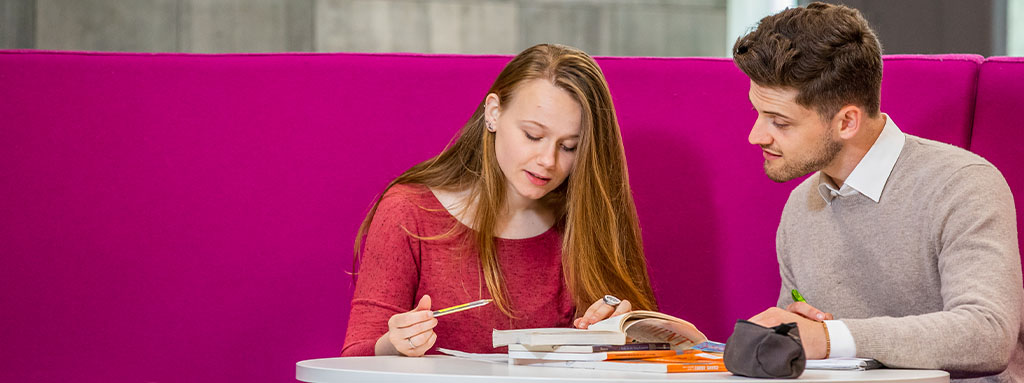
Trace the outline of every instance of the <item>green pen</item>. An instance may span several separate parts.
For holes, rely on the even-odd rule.
[[[806,301],[802,296],[796,289],[792,289],[791,292],[792,299],[796,302],[806,302]]]

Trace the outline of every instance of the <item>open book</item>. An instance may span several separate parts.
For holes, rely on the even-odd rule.
[[[492,335],[492,343],[495,348],[512,344],[519,344],[535,346],[552,345],[622,345],[628,342],[654,343],[661,342],[669,343],[672,350],[683,351],[708,339],[692,324],[684,320],[662,313],[640,310],[618,315],[590,325],[589,329],[553,328],[507,330],[493,330]]]

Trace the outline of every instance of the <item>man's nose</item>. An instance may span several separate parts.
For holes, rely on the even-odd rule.
[[[770,145],[772,140],[770,136],[759,121],[755,121],[752,127],[748,136],[748,140],[750,144],[761,146],[765,146]]]

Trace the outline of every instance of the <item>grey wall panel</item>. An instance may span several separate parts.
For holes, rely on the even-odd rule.
[[[521,40],[517,48],[521,50],[538,43],[559,43],[574,46],[595,55],[606,54],[607,49],[603,49],[600,39],[602,35],[601,31],[609,29],[608,19],[602,17],[602,13],[608,13],[607,6],[602,6],[598,4],[584,4],[570,5],[554,3],[544,3],[538,4],[524,3],[521,9],[519,23]]]
[[[461,53],[476,52],[482,54],[511,54],[518,53],[518,29],[523,27],[517,22],[520,8],[516,3],[509,1],[481,1],[477,2],[465,1],[459,14],[463,44],[463,50],[458,52],[437,52],[441,53]]]
[[[115,51],[246,52],[310,51],[455,53],[464,54],[514,54],[536,43],[551,42],[572,45],[596,55],[683,56],[704,55],[724,56],[725,0],[130,0],[6,0],[0,9],[4,31],[0,45],[47,49]]]
[[[2,0],[0,3],[0,49],[30,49],[36,46],[35,38],[36,4],[36,0]]]
[[[309,52],[314,51],[315,46],[314,42],[315,34],[314,15],[315,9],[314,4],[314,0],[286,0],[286,27],[285,50],[293,52]]]
[[[724,47],[726,31],[725,23],[726,15],[724,1],[716,4],[652,4],[618,5],[612,23],[612,50],[620,55],[635,56],[724,56],[728,53]]]
[[[193,52],[273,52],[289,50],[288,32],[290,23],[304,22],[301,20],[293,21],[288,19],[289,13],[288,0],[180,0],[182,8],[180,19],[179,50]],[[308,20],[303,23],[308,25]]]
[[[36,16],[36,47],[40,49],[116,51],[177,51],[178,0],[134,0],[130,1],[108,0],[38,0]]]

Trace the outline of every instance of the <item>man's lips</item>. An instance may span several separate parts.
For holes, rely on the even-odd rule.
[[[781,154],[776,154],[772,152],[765,150],[763,150],[763,155],[766,160],[771,160],[776,159],[781,157]]]

